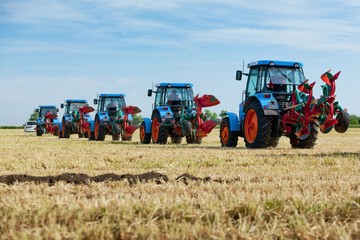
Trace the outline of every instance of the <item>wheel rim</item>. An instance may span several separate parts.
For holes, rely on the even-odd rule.
[[[221,138],[223,144],[224,142],[224,144],[228,142],[229,136],[229,130],[227,126],[224,126],[222,129],[221,134]]]
[[[155,119],[153,119],[152,124],[152,138],[155,143],[159,142],[158,141],[159,129],[160,128],[159,125],[158,121],[155,117]]]
[[[144,142],[145,136],[146,132],[145,134],[145,128],[146,127],[142,126],[140,128],[140,138],[142,142]]]
[[[98,139],[99,127],[99,122],[97,121],[95,121],[94,131],[94,135],[95,139]]]
[[[250,109],[247,113],[246,115],[244,128],[245,132],[245,136],[248,143],[252,143],[255,141],[258,131],[258,120],[256,112],[254,109]]]

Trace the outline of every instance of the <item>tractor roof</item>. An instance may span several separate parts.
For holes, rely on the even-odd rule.
[[[69,103],[87,103],[87,100],[81,99],[68,99],[64,102]]]
[[[303,67],[303,63],[299,62],[287,61],[267,60],[261,60],[253,62],[252,62],[248,64],[248,68],[251,68],[257,66],[265,66],[263,65],[270,66],[277,66],[294,67]]]
[[[118,97],[123,98],[127,95],[123,94],[100,94],[99,97],[111,97],[109,98],[113,97],[115,98]]]
[[[167,88],[173,87],[184,88],[188,88],[193,87],[193,84],[189,83],[160,83],[155,85],[157,86],[155,87],[169,87]]]
[[[39,108],[56,108],[56,106],[52,105],[39,105]]]

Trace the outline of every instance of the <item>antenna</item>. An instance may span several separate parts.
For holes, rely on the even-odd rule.
[[[244,63],[245,61],[243,59],[242,72],[244,72]]]

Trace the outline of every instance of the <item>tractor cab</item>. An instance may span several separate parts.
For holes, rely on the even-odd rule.
[[[117,117],[118,113],[121,113],[123,108],[126,104],[125,101],[125,95],[123,94],[100,94],[98,99],[94,99],[94,104],[98,104],[98,107],[97,112],[107,112],[110,118],[113,117]]]
[[[193,85],[188,83],[161,83],[156,85],[157,88],[155,92],[156,94],[155,98],[155,102],[153,106],[155,109],[160,107],[169,106],[173,112],[179,112],[181,109],[188,110],[192,109],[195,105],[193,91]],[[148,96],[152,96],[153,90],[149,89]]]
[[[79,113],[79,109],[83,107],[88,105],[87,101],[85,100],[71,99],[69,99],[65,101],[65,104],[61,104],[61,108],[65,108],[64,114],[69,115],[73,114],[77,114]]]
[[[45,118],[45,117],[50,115],[57,116],[58,108],[57,110],[56,106],[48,105],[42,105],[44,106],[39,106],[39,110],[38,108],[37,111],[39,114],[39,118]]]
[[[261,60],[247,64],[250,69],[249,73],[242,73],[242,71],[237,71],[236,80],[240,80],[243,74],[249,77],[243,97],[243,101],[252,96],[257,96],[259,99],[259,94],[261,94],[260,98],[274,98],[279,104],[279,108],[283,109],[290,106],[291,96],[298,86],[306,81],[302,68],[303,64],[298,62],[278,61]]]

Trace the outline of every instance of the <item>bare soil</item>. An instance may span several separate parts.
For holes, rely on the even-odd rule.
[[[79,173],[64,173],[60,175],[54,176],[37,176],[25,175],[13,174],[0,176],[0,183],[11,185],[19,183],[32,182],[39,184],[42,183],[48,183],[51,187],[57,182],[61,181],[66,183],[75,184],[89,184],[92,182],[100,183],[98,182],[121,181],[126,181],[130,184],[153,182],[158,184],[165,183],[169,181],[169,177],[163,174],[151,171],[146,173],[140,174],[124,174],[120,175],[113,173],[108,173],[96,176],[88,176],[87,174]],[[175,178],[175,181],[180,181],[187,185],[190,181],[205,182],[209,182],[228,183],[237,181],[241,180],[239,178],[229,179],[213,179],[210,177],[200,178],[187,173],[185,173]]]

